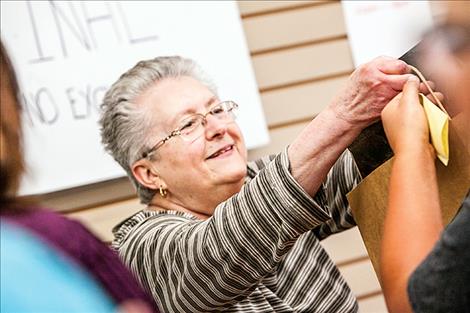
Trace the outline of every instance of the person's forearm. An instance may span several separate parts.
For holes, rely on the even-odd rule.
[[[442,230],[442,224],[434,159],[430,146],[418,146],[395,156],[390,180],[388,210],[386,216],[382,246],[381,269],[384,291],[391,312],[405,312],[411,310],[407,294],[407,285],[409,276],[430,251],[438,239]]]
[[[354,140],[359,134],[362,128],[356,125],[353,125],[337,117],[332,110],[326,109],[319,114],[314,120],[310,122],[307,126],[289,147],[288,152],[291,165],[291,174],[304,189],[308,193],[313,196],[317,191],[326,177],[329,171],[339,157],[344,151]]]

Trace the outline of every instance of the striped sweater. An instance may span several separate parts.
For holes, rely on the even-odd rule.
[[[360,175],[349,151],[344,152],[331,170],[314,198],[308,195],[290,174],[287,149],[277,156],[264,158],[248,164],[247,180],[240,192],[219,205],[211,218],[202,221],[187,213],[172,211],[140,211],[114,228],[113,248],[117,250],[124,261],[140,278],[141,282],[153,295],[163,312],[351,312],[357,312],[358,308],[356,300],[347,284],[330,258],[319,243],[321,239],[355,225],[345,194],[360,181]]]

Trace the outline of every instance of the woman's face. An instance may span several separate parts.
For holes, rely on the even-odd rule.
[[[186,141],[179,136],[173,137],[163,144],[155,153],[153,165],[171,195],[178,199],[185,206],[191,206],[191,199],[221,193],[232,186],[237,186],[237,193],[242,186],[246,173],[247,153],[241,131],[235,122],[228,123],[219,120],[208,113],[204,133],[193,141]],[[190,77],[184,76],[179,78],[170,78],[160,81],[150,88],[137,99],[137,103],[143,105],[151,111],[156,129],[154,137],[155,144],[180,126],[182,120],[195,113],[205,114],[212,107],[220,102],[208,88],[198,81]]]
[[[446,99],[446,105],[451,116],[453,116],[463,111],[470,109],[470,94],[468,91],[468,86],[470,86],[470,53],[466,52],[457,56],[450,54],[439,54],[439,62],[434,61],[437,60],[430,55],[425,58],[424,67],[427,68],[437,68],[431,72],[433,72],[433,79],[436,83],[440,91],[444,92]]]
[[[426,68],[428,72],[432,73],[432,78],[436,83],[438,87],[446,96],[446,100],[450,115],[452,116],[461,112],[470,110],[470,92],[467,90],[470,85],[470,7],[468,3],[459,3],[450,7],[450,13],[459,13],[458,15],[454,14],[450,14],[447,23],[440,29],[443,31],[436,31],[434,37],[432,34],[428,40],[422,60],[423,68]],[[466,17],[462,17],[463,12],[467,12]],[[455,48],[453,52],[452,45]]]

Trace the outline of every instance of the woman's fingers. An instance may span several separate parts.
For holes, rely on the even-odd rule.
[[[439,92],[434,92],[434,94],[438,99],[441,102],[443,102],[445,98],[443,94]],[[429,100],[435,104],[437,104],[435,99],[432,94],[427,94],[426,96]]]
[[[422,82],[421,82],[419,86],[419,92],[425,94],[431,93],[430,92],[426,85]],[[432,81],[427,81],[427,83],[431,88],[433,92],[435,89],[435,83]]]
[[[391,87],[393,89],[398,92],[402,91],[404,87],[404,84],[411,78],[416,76],[412,74],[406,74],[400,75],[394,74],[396,75],[386,75],[384,79],[386,81],[387,85]]]
[[[419,103],[418,97],[419,89],[419,79],[415,76],[413,74],[413,76],[409,78],[405,85],[403,89],[403,95],[400,101],[400,103],[404,104],[405,105],[412,105],[418,103]]]
[[[377,63],[377,68],[382,72],[386,74],[396,74],[398,75],[410,73],[410,70],[408,66],[404,61],[385,56],[384,56],[374,59]]]

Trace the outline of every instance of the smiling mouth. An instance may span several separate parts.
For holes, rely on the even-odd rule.
[[[212,159],[217,157],[229,151],[233,150],[234,146],[233,144],[231,145],[229,145],[217,151],[208,157],[207,159]]]

